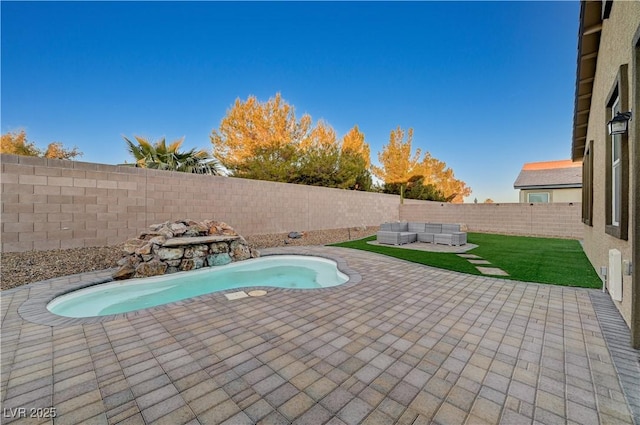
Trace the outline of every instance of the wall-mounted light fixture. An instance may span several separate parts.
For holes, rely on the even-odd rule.
[[[622,113],[618,112],[614,118],[607,123],[609,135],[623,134],[628,131],[628,123],[631,119],[632,114],[631,111]]]

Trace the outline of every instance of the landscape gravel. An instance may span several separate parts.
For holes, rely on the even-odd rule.
[[[59,250],[2,253],[1,259],[0,282],[0,289],[4,290],[27,284],[57,277],[117,267],[117,261],[123,256],[121,244],[116,246],[76,248]],[[252,235],[245,237],[250,246],[259,250],[263,248],[285,246],[323,245],[361,238],[372,235],[378,230],[378,226],[320,230],[306,232],[297,230],[302,236],[296,239],[288,238],[289,232],[274,234]]]

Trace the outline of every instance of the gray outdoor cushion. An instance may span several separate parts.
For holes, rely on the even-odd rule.
[[[384,223],[380,226],[380,230],[383,231],[391,231],[391,223]]]
[[[467,237],[466,233],[460,231],[460,224],[454,224],[428,223],[412,222],[394,222],[390,223],[384,223],[380,226],[380,230],[377,234],[378,243],[386,244],[401,245],[416,242],[416,241],[452,245],[464,245],[467,241]]]
[[[458,224],[442,224],[442,233],[450,233],[459,232],[460,230],[460,225]]]
[[[450,234],[434,234],[434,243],[439,244],[443,244],[452,245],[452,235]]]
[[[465,245],[467,242],[467,233],[463,232],[456,232],[452,233],[452,244],[455,245]]]
[[[425,223],[409,222],[408,225],[408,231],[411,232],[420,233],[425,232]]]
[[[434,234],[430,233],[418,233],[417,236],[417,240],[420,242],[434,243]]]
[[[384,231],[380,231],[378,232],[377,233],[377,239],[378,243],[383,244],[387,244],[396,245],[400,244],[400,233],[398,232]]]
[[[398,245],[411,243],[416,241],[417,238],[416,233],[402,232],[383,231],[379,231],[377,234],[377,241],[381,244],[389,244]]]
[[[441,233],[442,231],[442,224],[428,223],[426,223],[425,226],[425,233]]]
[[[402,223],[391,223],[391,231],[400,232],[407,232],[408,230],[408,223],[404,222],[400,222]]]

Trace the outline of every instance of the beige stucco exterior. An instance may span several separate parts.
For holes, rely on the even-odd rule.
[[[586,133],[586,143],[592,143],[593,173],[592,184],[593,190],[592,225],[584,225],[584,250],[596,270],[609,266],[609,250],[616,249],[621,252],[623,262],[633,262],[634,252],[633,243],[638,237],[637,223],[633,212],[637,207],[639,187],[635,186],[634,174],[640,171],[634,168],[634,158],[640,155],[639,144],[640,99],[638,95],[640,76],[640,70],[638,66],[638,35],[640,31],[640,1],[614,1],[608,18],[602,20],[602,26],[592,91],[588,122]],[[628,105],[623,105],[623,111],[632,110],[633,116],[627,137],[628,143],[629,172],[628,197],[628,236],[625,241],[606,233],[606,208],[612,208],[606,198],[607,149],[608,137],[606,123],[610,118],[607,106],[620,73],[626,71],[628,89],[626,95]],[[623,271],[622,302],[615,301],[616,306],[631,329],[633,334],[638,325],[638,279]],[[640,264],[634,264],[636,275]],[[636,337],[635,345],[640,344]]]
[[[519,203],[529,203],[528,194],[531,193],[549,193],[549,203],[567,203],[572,202],[579,203],[582,199],[582,188],[568,188],[564,189],[523,189],[519,191]]]

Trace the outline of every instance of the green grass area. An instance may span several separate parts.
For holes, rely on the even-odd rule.
[[[468,242],[479,246],[467,253],[478,255],[492,264],[487,267],[497,267],[507,272],[509,276],[503,278],[521,281],[545,283],[559,285],[592,288],[600,288],[602,283],[587,258],[579,242],[574,240],[475,233],[468,233]],[[429,252],[386,246],[371,245],[366,242],[376,239],[375,235],[367,238],[330,245],[335,246],[364,250],[439,268],[477,275],[482,275],[471,263],[456,254]]]

